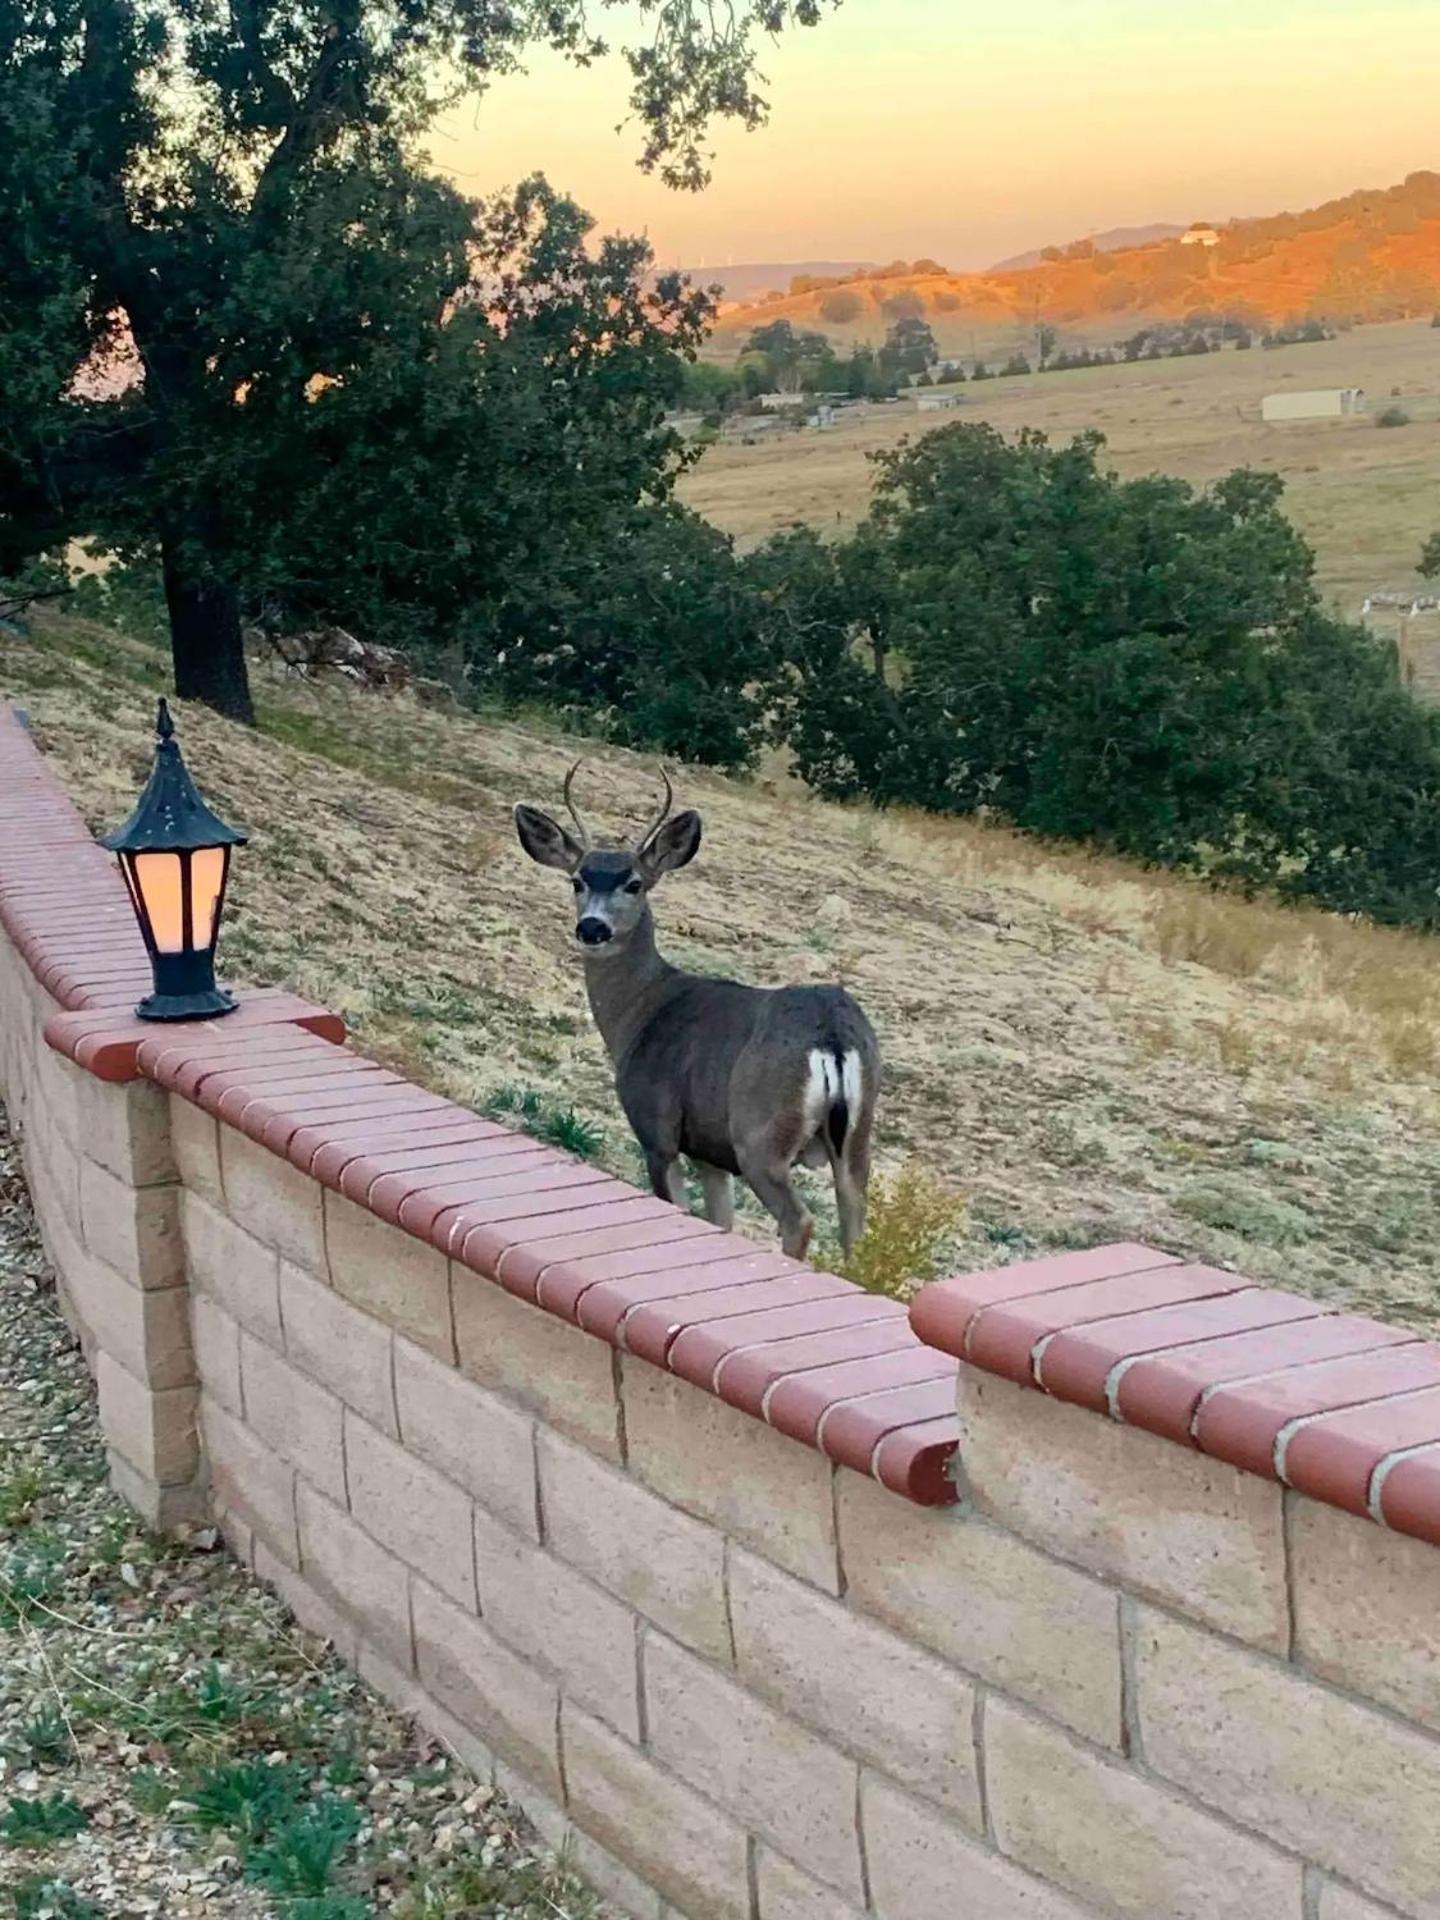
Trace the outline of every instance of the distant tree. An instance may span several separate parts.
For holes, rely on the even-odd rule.
[[[1034,831],[1097,841],[1133,856],[1241,879],[1387,920],[1440,928],[1440,716],[1420,707],[1399,683],[1392,650],[1321,611],[1309,549],[1280,511],[1281,481],[1271,473],[1235,472],[1202,492],[1164,476],[1125,481],[1100,469],[1098,435],[1057,447],[1031,431],[1010,442],[984,425],[947,426],[882,459],[873,508],[848,549],[803,558],[804,638],[777,671],[776,707],[800,772],[824,793],[963,812],[985,806]],[[1426,556],[1440,570],[1440,535]]]
[[[894,324],[906,319],[919,318],[925,311],[925,300],[915,289],[903,289],[883,299],[881,309],[886,318]]]
[[[889,328],[880,356],[882,365],[898,374],[917,375],[926,371],[940,356],[934,332],[927,322],[915,315],[903,315]]]
[[[819,311],[821,318],[834,324],[848,324],[859,318],[864,309],[864,303],[860,295],[850,288],[841,287],[825,292],[819,301]]]
[[[788,318],[781,318],[753,329],[742,351],[742,360],[749,364],[760,363],[768,376],[768,385],[759,387],[757,391],[797,392],[801,389],[803,368],[806,362],[822,357],[830,351],[825,334],[813,331],[797,331]]]
[[[1030,374],[1032,370],[1031,364],[1025,355],[1018,353],[1011,355],[999,370],[1000,377],[1011,377]]]
[[[939,263],[930,257],[923,257],[912,261],[911,266],[911,271],[915,276],[934,277],[946,275],[947,270]]]
[[[252,717],[240,628],[250,557],[237,535],[257,467],[285,483],[271,510],[283,516],[311,478],[305,408],[322,381],[314,417],[365,414],[365,431],[395,434],[386,452],[401,465],[438,416],[448,427],[461,390],[487,387],[486,375],[460,372],[459,342],[477,343],[484,326],[452,319],[467,285],[474,206],[428,170],[420,143],[445,102],[517,67],[528,48],[547,45],[584,63],[601,53],[581,0],[403,0],[235,0],[0,0],[0,546],[7,566],[86,534],[121,552],[150,554],[164,572],[177,690],[245,720]],[[722,21],[683,0],[635,10],[653,33],[628,53],[644,165],[680,187],[704,183],[706,130],[718,114],[753,125],[764,116],[754,67],[756,34],[818,21],[824,0],[742,0]],[[381,384],[407,352],[411,353],[402,433]],[[558,381],[595,366],[589,345],[545,374]],[[415,534],[433,505],[400,474]],[[331,551],[344,551],[352,531],[348,510],[330,528]],[[675,293],[657,295],[656,321],[684,305]],[[510,252],[493,229],[479,243],[494,259]],[[526,287],[531,302],[547,299],[543,275]],[[471,439],[482,444],[490,429],[477,417]],[[564,272],[575,263],[557,228]]]
[[[986,380],[994,377],[991,370],[984,361],[976,361],[970,376],[972,381]]]
[[[1433,578],[1440,576],[1440,530],[1431,535],[1424,545],[1418,565],[1418,570],[1424,577]]]
[[[1036,341],[1037,355],[1040,368],[1044,369],[1058,342],[1058,333],[1054,326],[1047,323],[1041,323],[1036,329]]]

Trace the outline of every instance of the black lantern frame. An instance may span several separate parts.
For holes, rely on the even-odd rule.
[[[131,816],[100,843],[117,854],[151,963],[155,990],[134,1009],[141,1019],[165,1021],[211,1018],[235,1010],[235,998],[215,983],[214,960],[233,847],[246,844],[247,835],[221,821],[200,797],[181,755],[167,701],[161,698],[157,709],[155,762],[148,781]]]

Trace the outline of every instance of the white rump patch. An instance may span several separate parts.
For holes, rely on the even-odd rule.
[[[843,1098],[852,1121],[863,1101],[863,1081],[860,1055],[856,1049],[847,1050],[838,1061],[833,1051],[817,1048],[810,1050],[805,1094],[806,1122],[817,1131],[822,1128],[834,1104]]]

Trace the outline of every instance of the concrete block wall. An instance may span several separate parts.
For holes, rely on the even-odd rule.
[[[506,1788],[618,1906],[647,1920],[1167,1920],[1363,1920],[1440,1915],[1440,1508],[1430,1478],[1440,1360],[1408,1335],[1131,1246],[1061,1256],[931,1288],[913,1314],[703,1224],[424,1092],[348,1050],[333,1016],[283,995],[257,995],[226,1021],[157,1032],[128,1016],[147,974],[119,884],[23,732],[0,717],[0,1074],[68,1314],[92,1361],[116,1483],[158,1525],[218,1520],[232,1549],[379,1687]]]

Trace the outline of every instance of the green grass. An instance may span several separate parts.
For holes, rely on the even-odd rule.
[[[41,1848],[72,1837],[89,1824],[90,1815],[72,1798],[62,1792],[25,1799],[12,1800],[4,1815],[0,1817],[0,1841],[17,1848]]]
[[[102,1920],[102,1911],[94,1903],[80,1895],[66,1882],[41,1875],[28,1875],[14,1887],[14,1920]]]
[[[604,1130],[578,1113],[572,1104],[563,1106],[547,1100],[535,1090],[505,1085],[491,1095],[483,1109],[485,1116],[512,1125],[539,1140],[587,1161],[597,1161],[606,1149],[606,1135]]]

